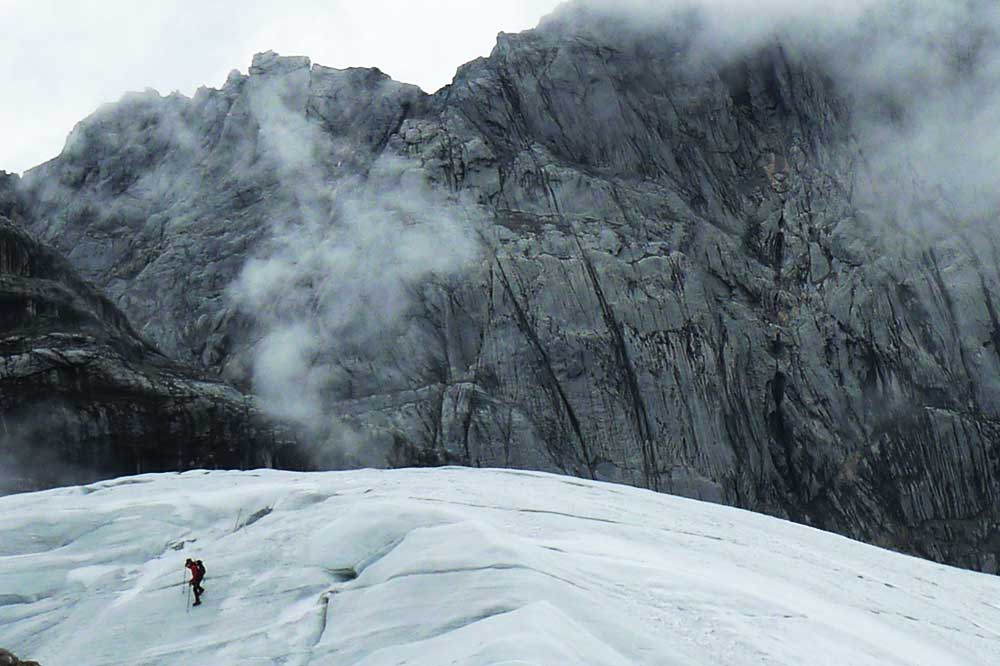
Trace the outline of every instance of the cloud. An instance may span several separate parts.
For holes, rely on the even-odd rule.
[[[701,48],[717,53],[737,54],[756,47],[782,33],[811,38],[817,34],[828,35],[854,26],[874,9],[892,0],[570,0],[543,20],[543,24],[578,24],[581,19],[595,25],[587,16],[597,13],[610,21],[602,27],[613,30],[624,28],[636,33],[675,32],[677,27],[697,28],[697,32],[687,32],[685,37],[699,39]]]
[[[941,225],[941,213],[922,202],[903,198],[900,193],[915,190],[947,210],[951,218],[973,219],[994,216],[1000,205],[1000,190],[995,185],[1000,163],[1000,4],[983,0],[631,0],[576,0],[562,7],[542,24],[587,26],[603,33],[602,37],[626,41],[666,31],[687,45],[690,60],[709,62],[714,68],[739,60],[764,47],[780,45],[787,55],[824,70],[840,94],[850,101],[852,130],[857,147],[864,156],[858,174],[860,203],[874,207],[876,216],[895,218],[921,215],[925,226]]]
[[[995,184],[1000,171],[1000,19],[1000,8],[995,3],[963,0],[954,3],[900,2],[882,4],[848,43],[851,48],[837,77],[859,103],[856,118],[858,139],[865,152],[870,191],[884,204],[897,200],[900,194],[915,186],[920,192],[916,206],[894,214],[912,216],[923,211],[932,217],[940,217],[940,209],[967,222],[995,215],[1000,205],[1000,193]],[[932,200],[936,205],[929,209],[921,205]]]
[[[249,259],[229,293],[237,308],[255,322],[263,336],[253,349],[253,390],[269,414],[302,424],[317,443],[318,456],[330,459],[330,449],[357,453],[366,438],[330,414],[331,402],[351,397],[358,379],[347,365],[371,346],[386,345],[407,335],[415,292],[426,280],[451,277],[473,263],[480,253],[474,230],[475,209],[427,186],[418,167],[401,158],[382,156],[367,174],[342,172],[343,159],[356,146],[340,146],[299,113],[293,77],[254,78],[249,103],[258,126],[260,151],[288,199],[285,219],[274,219],[269,237],[256,257]]]

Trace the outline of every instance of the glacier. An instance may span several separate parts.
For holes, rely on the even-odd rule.
[[[180,664],[320,666],[583,664],[595,666],[773,664],[1000,664],[1000,580],[870,546],[819,530],[742,510],[618,485],[525,471],[440,468],[309,473],[268,470],[149,474],[0,498],[0,646],[47,666]],[[182,565],[187,557],[204,560],[208,571],[202,607],[190,608]]]

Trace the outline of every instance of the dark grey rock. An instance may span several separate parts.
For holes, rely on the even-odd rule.
[[[12,653],[0,647],[0,666],[41,666],[35,661],[24,661],[20,660]]]
[[[931,243],[902,229],[886,241],[884,212],[862,195],[853,103],[819,62],[771,44],[736,62],[691,59],[686,29],[619,36],[615,24],[560,14],[536,30],[500,37],[492,54],[461,67],[452,84],[431,97],[371,70],[332,70],[272,54],[257,55],[248,76],[233,74],[222,90],[202,90],[191,100],[142,93],[103,109],[76,127],[62,156],[24,176],[35,231],[62,251],[163,349],[247,386],[260,322],[226,296],[248,258],[274,252],[276,224],[322,213],[323,193],[358,178],[378,193],[380,182],[369,178],[389,161],[455,199],[472,200],[487,220],[473,229],[482,238],[483,260],[454,273],[414,285],[402,326],[324,362],[338,367],[324,388],[325,409],[367,436],[386,464],[458,464],[535,468],[616,481],[755,509],[957,565],[996,572],[1000,559],[1000,331],[996,240],[971,228],[949,230]],[[297,141],[272,141],[276,130],[290,131]],[[920,189],[890,193],[921,202]],[[358,267],[378,278],[379,265]]]
[[[300,466],[288,435],[259,416],[251,399],[206,374],[167,359],[134,332],[122,312],[78,277],[66,261],[34,240],[6,218],[0,217],[0,453],[5,461],[0,476],[0,492],[23,491],[126,474],[205,467]]]
[[[19,190],[19,177],[15,174],[10,174],[0,170],[0,215],[10,219],[18,220],[23,218],[24,210],[24,202]]]

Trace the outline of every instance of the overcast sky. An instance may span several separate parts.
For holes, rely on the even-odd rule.
[[[0,0],[0,170],[21,172],[57,155],[72,127],[102,103],[118,99],[124,91],[154,88],[164,94],[177,90],[190,96],[201,84],[219,88],[232,68],[245,72],[254,53],[271,49],[286,55],[307,55],[316,63],[334,67],[376,66],[397,80],[417,84],[430,93],[448,83],[458,65],[490,52],[499,31],[514,32],[535,26],[560,0],[147,0]]]

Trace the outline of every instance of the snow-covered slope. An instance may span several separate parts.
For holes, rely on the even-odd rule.
[[[46,666],[187,664],[380,665],[588,664],[605,666],[690,664],[1000,664],[1000,579],[930,563],[760,515],[630,488],[535,473],[458,469],[303,474],[272,471],[148,475],[0,499],[0,645]],[[186,557],[203,558],[208,570],[204,605],[188,610],[182,578]]]

